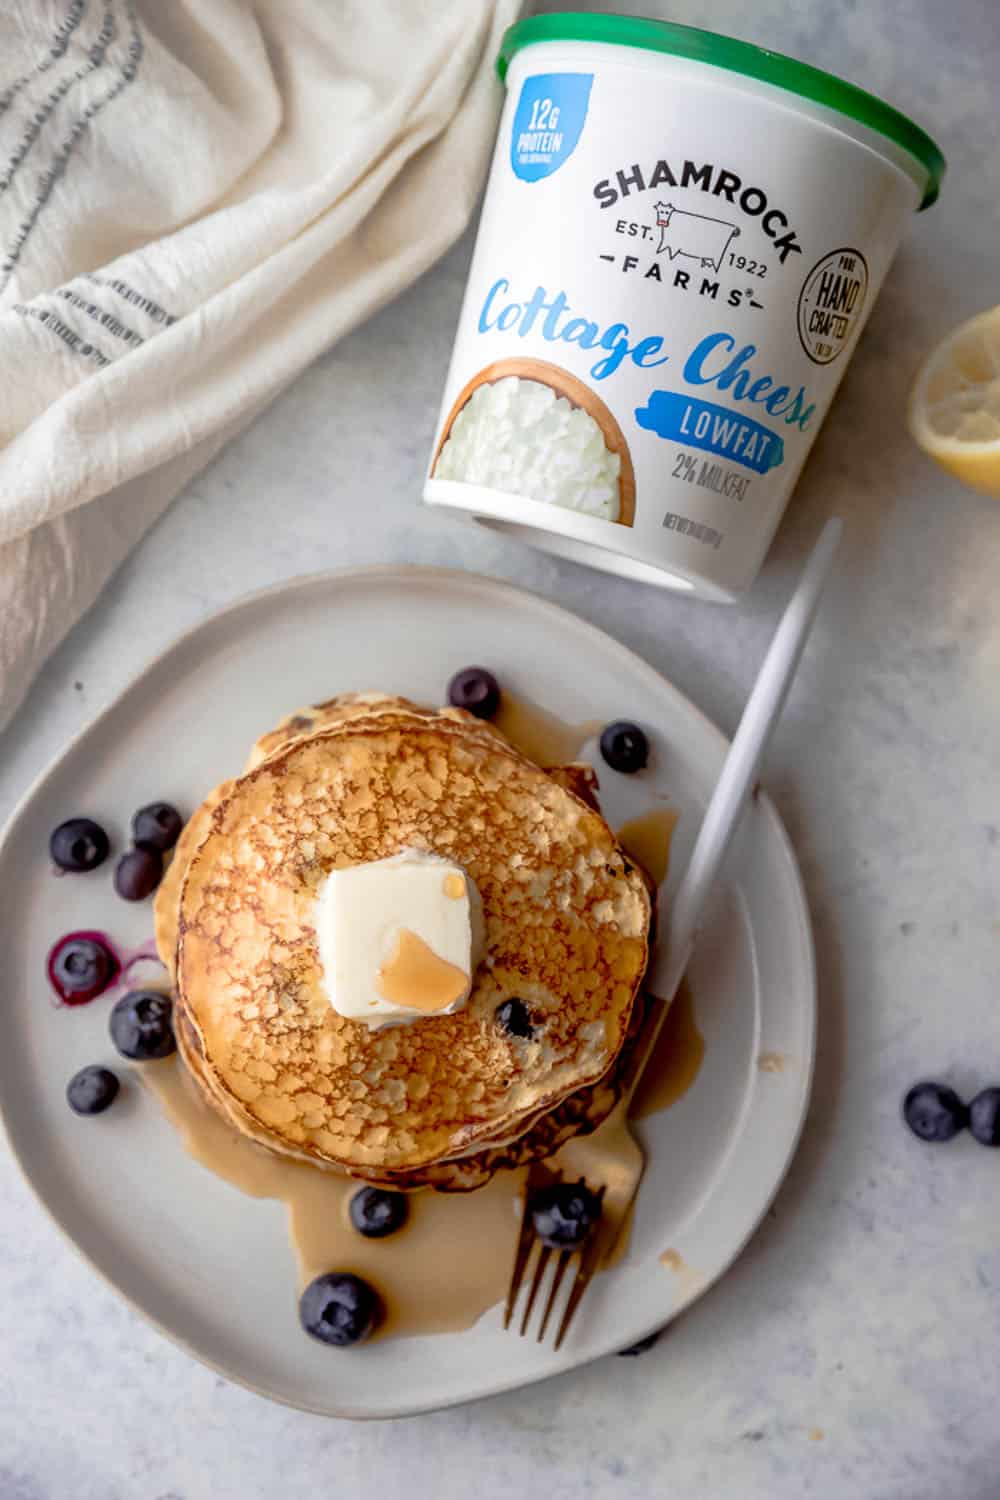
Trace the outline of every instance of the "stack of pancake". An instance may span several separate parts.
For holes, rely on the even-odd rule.
[[[480,1186],[496,1169],[547,1156],[570,1136],[592,1129],[612,1110],[640,1019],[640,989],[649,951],[652,903],[645,877],[626,857],[596,807],[593,772],[580,766],[543,770],[515,750],[496,728],[454,708],[433,711],[385,694],[350,694],[290,716],[255,744],[245,774],[218,787],[194,814],[182,835],[156,901],[156,944],[176,986],[175,1025],[180,1053],[205,1097],[238,1131],[270,1150],[391,1187],[466,1190]],[[314,924],[316,891],[330,870],[390,856],[405,848],[426,849],[461,864],[476,883],[483,903],[486,948],[464,1010],[377,1030],[337,1014],[324,987]],[[530,1016],[531,1035],[514,1035],[498,1020],[498,1009],[516,997]]]

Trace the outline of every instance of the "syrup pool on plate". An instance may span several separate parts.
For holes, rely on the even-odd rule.
[[[381,1240],[365,1239],[350,1224],[349,1202],[364,1184],[334,1172],[276,1157],[237,1133],[202,1101],[182,1062],[175,1058],[143,1066],[139,1075],[179,1133],[188,1152],[212,1172],[251,1196],[278,1199],[285,1204],[301,1290],[316,1276],[335,1270],[359,1275],[376,1289],[386,1311],[374,1337],[407,1336],[464,1330],[505,1296],[518,1237],[526,1171],[498,1172],[488,1184],[472,1193],[444,1194],[426,1190],[410,1194],[409,1213],[401,1230]]]
[[[600,720],[585,721],[575,724],[568,723],[527,698],[504,690],[494,723],[516,749],[543,768],[571,763],[578,757],[584,744],[599,733],[603,726]]]

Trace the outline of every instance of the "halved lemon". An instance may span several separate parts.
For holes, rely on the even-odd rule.
[[[911,393],[908,418],[912,437],[938,464],[971,487],[1000,499],[1000,306],[962,323],[932,352],[921,369]]]

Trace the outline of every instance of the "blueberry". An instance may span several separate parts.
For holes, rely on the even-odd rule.
[[[337,1347],[346,1347],[365,1340],[372,1331],[381,1313],[379,1299],[370,1285],[357,1276],[347,1273],[327,1273],[316,1278],[306,1287],[299,1300],[299,1314],[302,1327],[312,1338]]]
[[[540,1190],[532,1199],[530,1206],[533,1226],[536,1236],[544,1245],[557,1249],[572,1249],[582,1244],[600,1217],[602,1200],[581,1181],[574,1183],[558,1182]]]
[[[183,826],[183,821],[177,810],[170,804],[163,802],[155,802],[140,809],[133,817],[132,826],[133,838],[138,847],[164,852],[175,846]]]
[[[383,1238],[395,1232],[405,1223],[408,1213],[408,1202],[405,1194],[368,1186],[357,1191],[350,1200],[349,1213],[352,1225],[359,1233],[368,1238]]]
[[[969,1128],[976,1141],[985,1146],[1000,1147],[1000,1087],[992,1086],[981,1090],[969,1104]]]
[[[644,732],[637,724],[627,721],[616,721],[604,727],[600,739],[600,751],[605,762],[613,769],[625,774],[632,774],[644,768],[647,764],[649,756],[649,744]]]
[[[121,857],[116,868],[114,882],[117,893],[127,901],[139,901],[145,899],[159,884],[163,871],[162,855],[156,850],[146,847],[136,847]]]
[[[109,949],[95,936],[69,936],[60,940],[50,952],[48,960],[48,972],[51,983],[63,1000],[71,1004],[83,1004],[92,999],[109,987],[118,974],[118,962]]]
[[[492,673],[482,667],[469,667],[457,673],[449,683],[447,693],[448,701],[451,705],[465,710],[480,719],[492,719],[499,707],[501,694],[499,685]]]
[[[51,833],[49,847],[51,856],[55,864],[62,870],[75,873],[91,871],[99,866],[107,857],[110,847],[108,835],[100,825],[88,818],[73,818],[62,823]]]
[[[904,1099],[903,1113],[906,1124],[922,1140],[933,1143],[942,1143],[950,1140],[969,1123],[969,1111],[952,1088],[933,1082],[920,1082],[908,1091]]]
[[[495,1011],[495,1019],[498,1025],[511,1036],[528,1039],[534,1035],[534,1029],[528,1009],[519,998],[514,997],[498,1005]]]
[[[102,1066],[90,1065],[78,1071],[70,1080],[66,1092],[67,1100],[71,1109],[78,1115],[88,1116],[103,1112],[111,1105],[119,1091],[119,1080],[112,1071]]]
[[[646,1352],[658,1342],[662,1330],[656,1330],[652,1333],[631,1346],[618,1351],[619,1357],[638,1357]]]
[[[111,1038],[119,1053],[127,1058],[139,1061],[147,1061],[166,1057],[175,1051],[175,1041],[171,1021],[172,1006],[170,998],[161,992],[152,990],[131,991],[119,1000],[112,1009],[109,1024]]]

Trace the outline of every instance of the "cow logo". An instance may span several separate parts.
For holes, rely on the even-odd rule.
[[[660,231],[657,254],[667,253],[672,262],[679,256],[689,257],[697,261],[702,269],[710,268],[719,273],[729,244],[741,233],[739,227],[726,221],[678,209],[671,203],[656,202],[655,206],[656,224]]]
[[[797,317],[799,338],[808,357],[816,364],[828,365],[841,354],[860,324],[866,301],[869,277],[867,264],[861,252],[852,248],[840,248],[824,256],[807,275],[799,295]]]

